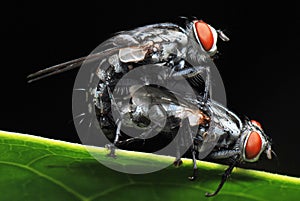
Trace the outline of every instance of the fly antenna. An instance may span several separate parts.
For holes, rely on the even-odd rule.
[[[228,36],[224,35],[226,34],[221,30],[217,30],[218,35],[221,40],[226,42],[230,40]]]
[[[271,149],[271,152],[275,157],[277,163],[277,167],[281,166],[280,165],[279,157],[278,156],[273,149],[272,151]]]

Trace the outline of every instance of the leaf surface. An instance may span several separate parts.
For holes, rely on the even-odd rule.
[[[172,165],[160,171],[147,174],[137,175],[121,173],[110,169],[100,163],[90,155],[85,146],[23,134],[0,131],[0,193],[0,201],[36,201],[40,200],[45,201],[115,201],[120,200],[169,201],[186,200],[184,201],[213,200],[232,201],[236,200],[249,201],[269,201],[300,200],[300,179],[298,178],[239,168],[235,168],[231,177],[217,196],[209,198],[204,197],[205,192],[213,192],[219,183],[226,166],[208,162],[198,161],[199,177],[196,181],[190,181],[186,178],[192,174],[192,161],[188,159],[183,159],[183,165],[177,168]],[[157,162],[171,164],[173,157],[142,153],[117,150],[118,158],[114,159],[106,156],[108,152],[105,148],[89,147],[89,150],[99,154],[105,160],[111,160],[112,163],[118,160],[125,160],[127,165]]]

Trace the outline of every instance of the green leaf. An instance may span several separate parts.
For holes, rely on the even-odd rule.
[[[285,201],[300,200],[300,179],[292,177],[245,169],[235,168],[231,177],[217,196],[209,198],[204,197],[205,192],[213,192],[219,183],[226,166],[217,164],[199,161],[199,179],[193,182],[186,179],[192,172],[192,161],[184,158],[182,167],[177,168],[172,166],[157,172],[140,175],[125,174],[110,169],[102,165],[90,155],[84,146],[65,142],[47,139],[29,135],[5,132],[1,131],[0,136],[0,179],[0,201],[36,201],[40,200],[47,201],[94,201],[103,200],[108,201],[125,200],[158,200],[169,201],[184,200],[188,201],[205,200],[217,200],[270,201]],[[101,155],[108,160],[117,160],[121,158],[128,161],[128,166],[133,161],[137,164],[144,161],[159,161],[170,164],[175,158],[150,154],[117,150],[118,158],[114,159],[106,157],[107,149],[97,147],[89,149]]]

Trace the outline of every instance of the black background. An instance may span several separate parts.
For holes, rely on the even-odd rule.
[[[102,42],[110,37],[116,32],[154,23],[165,22],[177,22],[179,16],[194,16],[207,22],[217,29],[223,29],[231,40],[227,43],[219,43],[218,48],[221,53],[220,58],[215,62],[222,76],[226,88],[228,107],[261,122],[265,130],[273,139],[273,147],[278,156],[278,160],[263,161],[248,167],[295,176],[300,176],[299,144],[300,139],[299,102],[299,50],[299,6],[288,1],[263,5],[259,3],[240,1],[233,2],[223,1],[219,3],[214,1],[210,3],[199,1],[173,1],[169,2],[155,1],[110,1],[105,4],[101,0],[97,3],[73,2],[68,4],[40,2],[38,3],[20,2],[3,5],[1,13],[1,35],[0,39],[1,59],[0,87],[1,91],[0,103],[0,129],[25,133],[73,142],[79,142],[72,120],[72,113],[71,106],[73,85],[76,75],[76,70],[52,77],[30,84],[25,81],[27,75],[43,68],[83,56],[88,54]]]

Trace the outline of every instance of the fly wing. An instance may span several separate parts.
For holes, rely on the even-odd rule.
[[[167,89],[165,88],[160,88],[155,86],[147,85],[143,85],[143,86],[144,87],[140,88],[141,86],[132,86],[132,88],[137,87],[139,91],[133,90],[135,94],[131,94],[132,98],[134,96],[144,97],[143,96],[151,97],[151,100],[153,104],[167,104],[165,105],[172,104],[177,105],[184,108],[188,108],[192,110],[194,109],[198,109],[197,104],[192,102],[188,97],[184,97],[183,95]]]
[[[27,77],[30,80],[27,82],[31,82],[35,81],[57,74],[73,69],[78,68],[85,62],[85,64],[99,60],[101,60],[114,54],[119,53],[120,49],[127,48],[139,49],[144,49],[144,47],[140,47],[138,42],[131,37],[127,35],[118,35],[106,41],[99,46],[102,48],[97,49],[89,55],[63,63],[44,69],[41,70],[35,73],[31,74]]]
[[[137,48],[127,47],[129,48],[124,48],[120,49],[119,53],[119,57],[120,61],[126,63],[131,62],[135,62],[142,61],[145,57],[148,51],[147,52],[147,48],[135,47]]]
[[[95,61],[98,59],[104,58],[110,55],[118,53],[121,61],[126,62],[138,61],[143,60],[147,52],[145,48],[147,42],[161,37],[163,30],[176,30],[182,32],[185,30],[174,24],[168,23],[163,23],[161,24],[157,24],[141,27],[128,31],[119,32],[119,33],[104,42],[100,45],[98,50],[93,51],[90,55],[86,56],[53,66],[39,71],[28,76],[29,82],[33,82],[46,77],[64,72],[73,69],[80,67],[84,62],[88,62],[87,63]]]
[[[86,56],[76,59],[63,63],[46,68],[34,73],[27,76],[28,80],[29,83],[35,81],[51,76],[57,74],[73,69],[80,67],[84,61],[89,62],[95,61],[96,60],[104,56],[106,52],[104,53],[103,53],[99,52],[101,53],[97,53],[87,56]]]

